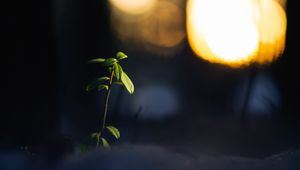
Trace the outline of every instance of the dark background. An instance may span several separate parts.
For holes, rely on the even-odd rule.
[[[299,126],[300,120],[298,98],[299,92],[298,59],[298,12],[296,1],[289,1],[287,8],[288,23],[286,49],[283,55],[273,63],[257,68],[257,73],[266,73],[275,80],[281,95],[282,106],[278,109],[270,111],[269,117],[247,117],[244,123],[238,113],[234,112],[231,105],[232,95],[239,84],[249,78],[249,68],[232,69],[226,66],[208,63],[196,57],[185,40],[182,48],[173,58],[161,58],[142,50],[137,51],[128,49],[120,43],[110,28],[108,2],[99,0],[82,1],[76,0],[45,0],[41,1],[5,1],[2,5],[4,16],[1,25],[1,66],[0,145],[3,150],[18,150],[22,147],[27,146],[31,152],[47,154],[73,152],[78,144],[82,142],[86,136],[97,129],[103,102],[103,96],[94,92],[85,92],[85,85],[102,71],[96,66],[92,66],[85,64],[90,58],[112,56],[118,51],[124,51],[129,57],[124,66],[136,86],[135,95],[129,96],[124,89],[116,88],[111,100],[110,114],[108,120],[120,128],[123,137],[118,143],[147,143],[160,145],[190,153],[200,152],[210,154],[225,154],[262,157],[283,151],[296,149],[300,147]],[[153,119],[141,118],[145,108],[136,106],[132,109],[126,107],[126,102],[140,93],[139,89],[153,85],[159,88],[161,84],[167,84],[166,88],[171,88],[176,96],[177,105],[173,115],[163,116]],[[148,100],[151,107],[151,100],[160,99],[158,94]],[[127,115],[123,112],[132,112]]]

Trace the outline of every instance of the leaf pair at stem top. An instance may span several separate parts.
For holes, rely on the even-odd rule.
[[[98,63],[106,67],[108,67],[108,69],[111,75],[110,77],[106,77],[108,76],[98,78],[92,81],[86,88],[87,91],[97,88],[98,91],[103,90],[107,90],[109,89],[111,84],[113,83],[115,84],[124,85],[127,91],[131,94],[134,92],[134,86],[131,80],[128,76],[123,70],[120,64],[119,63],[120,60],[127,58],[127,54],[126,56],[123,52],[118,52],[114,58],[108,58],[106,59],[102,58],[98,58],[90,60],[89,63]],[[111,79],[115,76],[116,80],[114,83]]]

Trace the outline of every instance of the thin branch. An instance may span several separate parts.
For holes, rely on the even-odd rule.
[[[107,90],[106,96],[104,108],[104,113],[103,117],[102,124],[101,128],[99,132],[100,135],[99,136],[97,139],[96,149],[97,147],[98,149],[100,142],[100,136],[105,127],[106,119],[108,110],[109,98],[111,93],[111,89],[113,80],[114,71],[114,67],[112,67],[112,69],[111,73],[108,87],[108,92]]]
[[[109,84],[108,88],[109,87],[107,92],[105,102],[104,113],[103,117],[102,128],[101,130],[102,132],[105,127],[105,125],[107,114],[108,109],[109,97],[110,97],[112,84],[114,72],[114,67],[112,67],[112,70],[110,78]]]

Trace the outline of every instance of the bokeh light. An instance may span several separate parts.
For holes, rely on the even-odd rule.
[[[280,56],[284,49],[285,45],[285,39],[287,23],[286,16],[284,9],[276,2],[272,0],[259,0],[256,5],[260,7],[256,9],[260,15],[257,18],[257,28],[259,29],[260,45],[258,53],[255,57],[254,61],[261,64],[272,61],[279,56]]]
[[[142,10],[143,12],[132,13],[132,7],[124,6],[121,8],[117,6],[121,4],[115,2],[119,0],[114,0],[115,3],[111,3],[111,25],[114,32],[119,40],[121,40],[122,45],[126,45],[128,48],[132,47],[136,50],[147,50],[147,52],[161,56],[170,56],[176,53],[181,49],[182,43],[185,38],[185,21],[183,4],[184,4],[182,0],[170,0],[150,1],[147,10]],[[133,6],[137,6],[141,3],[137,1],[128,1],[131,3],[138,3]],[[122,8],[126,8],[126,10],[121,10]]]
[[[155,5],[157,1],[158,0],[109,0],[110,3],[121,11],[128,14],[133,14],[133,15],[137,14],[141,14],[146,12],[152,9]]]
[[[285,46],[285,38],[287,23],[285,11],[284,12],[285,1],[263,0],[189,0],[187,4],[187,34],[190,45],[194,52],[200,57],[211,62],[225,64],[235,67],[246,65],[253,63],[257,63],[261,64],[270,62],[282,54]]]

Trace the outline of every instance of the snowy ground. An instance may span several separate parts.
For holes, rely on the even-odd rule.
[[[16,153],[8,152],[0,154],[0,169],[3,170],[81,170],[97,169],[106,170],[175,170],[187,169],[192,170],[261,170],[300,170],[300,151],[289,151],[270,156],[263,159],[259,159],[233,156],[210,156],[193,153],[193,156],[186,153],[180,153],[157,146],[149,145],[123,145],[121,146],[114,146],[111,151],[99,152],[92,151],[84,155],[69,155],[57,160],[44,159],[37,155],[33,155],[23,152]]]

